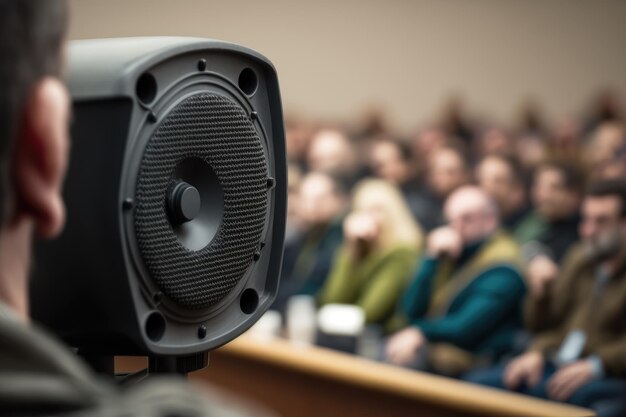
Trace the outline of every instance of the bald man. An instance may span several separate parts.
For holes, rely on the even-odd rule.
[[[409,325],[391,336],[385,347],[384,357],[389,363],[455,376],[478,364],[493,362],[512,348],[514,336],[521,327],[521,304],[525,291],[525,286],[520,270],[520,249],[513,239],[500,230],[500,222],[496,204],[483,190],[474,186],[463,186],[452,193],[445,202],[444,212],[449,225],[434,230],[428,237],[426,254],[415,278],[404,298],[401,309]]]

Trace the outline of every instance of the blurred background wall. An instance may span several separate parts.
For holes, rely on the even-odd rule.
[[[407,129],[431,120],[449,97],[457,95],[476,113],[510,123],[525,100],[535,100],[550,117],[559,117],[579,113],[592,95],[603,88],[610,87],[623,94],[626,90],[626,0],[377,0],[307,1],[271,0],[257,1],[231,0],[72,0],[71,38],[156,35],[176,35],[210,37],[239,43],[256,49],[271,59],[278,69],[286,112],[329,119],[346,119],[373,105],[385,109],[396,126]]]

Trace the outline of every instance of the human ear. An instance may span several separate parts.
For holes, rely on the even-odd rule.
[[[15,145],[12,170],[13,188],[16,198],[15,216],[29,216],[34,222],[39,237],[46,239],[53,238],[61,232],[65,221],[65,209],[62,197],[62,185],[68,161],[69,145],[68,129],[69,109],[69,95],[64,85],[58,78],[46,77],[37,82],[31,91],[23,109],[22,120]]]

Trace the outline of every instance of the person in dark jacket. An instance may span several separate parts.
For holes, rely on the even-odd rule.
[[[579,166],[572,162],[558,159],[545,161],[536,170],[531,192],[532,200],[535,210],[524,219],[516,229],[515,237],[523,246],[523,254],[526,265],[526,274],[531,293],[538,291],[542,286],[542,282],[554,278],[558,273],[560,264],[569,250],[579,238],[578,225],[580,220],[579,209],[585,181],[584,173]]]
[[[303,179],[298,189],[297,208],[298,216],[304,230],[294,239],[285,245],[279,292],[271,308],[284,313],[289,297],[300,294],[315,296],[323,286],[329,274],[334,259],[343,240],[342,222],[348,203],[348,197],[340,182],[328,174],[313,172],[306,175]]]

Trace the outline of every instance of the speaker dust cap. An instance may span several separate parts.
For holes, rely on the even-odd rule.
[[[135,231],[141,257],[151,277],[162,292],[178,305],[191,309],[209,308],[223,300],[244,276],[260,244],[268,210],[267,180],[268,167],[261,139],[244,109],[233,101],[221,95],[205,92],[190,96],[174,107],[164,118],[148,142],[140,167],[136,188]]]

